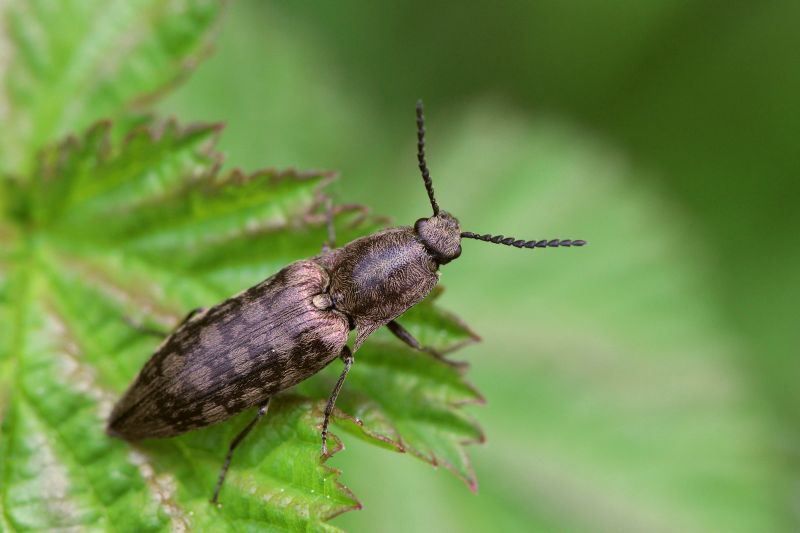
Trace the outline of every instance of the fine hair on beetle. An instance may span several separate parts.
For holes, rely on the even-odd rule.
[[[170,437],[225,420],[249,408],[258,407],[256,415],[231,441],[210,500],[216,504],[235,449],[268,411],[270,398],[319,372],[337,358],[345,365],[328,399],[321,424],[321,454],[327,456],[327,430],[337,396],[354,361],[354,354],[369,335],[384,325],[406,345],[440,359],[442,355],[419,342],[395,319],[425,298],[439,281],[439,267],[459,257],[463,238],[521,248],[583,247],[584,240],[556,239],[523,240],[510,237],[461,231],[458,220],[438,206],[426,160],[423,106],[418,101],[416,109],[418,163],[433,214],[417,220],[414,225],[389,228],[336,247],[331,200],[326,201],[328,239],[318,256],[293,262],[269,278],[212,307],[193,310],[162,342],[111,412],[107,430],[110,435],[131,441]],[[357,333],[351,347],[347,344],[351,330]]]

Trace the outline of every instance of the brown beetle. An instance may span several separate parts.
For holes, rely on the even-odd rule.
[[[418,152],[419,165],[434,215],[417,220],[415,225],[387,229],[335,248],[332,218],[329,211],[329,240],[320,255],[293,263],[257,285],[213,307],[193,311],[160,345],[112,411],[107,433],[129,440],[172,436],[220,422],[248,408],[259,405],[257,416],[232,440],[211,500],[216,502],[235,448],[267,411],[270,397],[314,375],[335,359],[341,358],[345,365],[326,406],[322,427],[322,455],[326,454],[327,427],[335,401],[353,361],[353,354],[372,332],[384,325],[409,346],[429,352],[394,319],[425,298],[438,282],[438,267],[460,257],[462,237],[522,248],[584,246],[583,240],[519,240],[509,237],[461,232],[457,218],[438,208],[425,158],[422,102],[417,103]],[[349,331],[356,329],[356,338],[352,348],[347,346]]]

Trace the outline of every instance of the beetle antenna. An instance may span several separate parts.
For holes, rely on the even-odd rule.
[[[434,191],[425,156],[425,133],[423,107],[422,101],[418,100],[416,107],[416,118],[418,143],[417,145],[418,151],[417,155],[420,169],[433,211],[434,216],[438,215],[440,210],[434,196]]]
[[[479,240],[496,244],[501,244],[518,248],[534,248],[557,247],[581,247],[588,243],[584,240],[562,240],[558,239],[546,240],[531,240],[527,241],[520,239],[516,239],[513,237],[506,237],[502,235],[478,234],[470,232],[462,232],[460,237]]]

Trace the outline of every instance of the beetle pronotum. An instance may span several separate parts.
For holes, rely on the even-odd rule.
[[[336,248],[331,214],[328,208],[329,239],[320,255],[294,262],[266,280],[210,308],[195,310],[164,340],[114,408],[108,424],[108,434],[130,440],[171,436],[220,422],[248,408],[259,405],[257,415],[231,442],[211,500],[216,501],[235,449],[267,411],[271,396],[306,379],[339,357],[345,365],[327,403],[321,428],[322,452],[325,456],[328,425],[337,396],[354,361],[353,354],[370,334],[383,325],[413,349],[428,351],[394,319],[423,299],[437,284],[439,267],[461,256],[461,239],[473,239],[520,248],[584,246],[583,240],[524,240],[496,235],[461,232],[458,220],[438,207],[425,156],[425,133],[422,103],[417,104],[418,163],[433,212],[413,225],[386,229]],[[349,331],[357,330],[352,348],[347,346]]]

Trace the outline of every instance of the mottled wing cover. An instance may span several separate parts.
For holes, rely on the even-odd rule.
[[[249,407],[263,403],[268,397],[312,375],[339,356],[347,341],[349,329],[347,317],[335,310],[320,310],[312,304],[313,296],[325,292],[329,285],[329,274],[317,263],[307,260],[293,263],[259,284],[195,316],[177,328],[160,346],[112,412],[109,427],[111,433],[131,440],[154,437],[166,437],[221,421]]]

